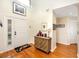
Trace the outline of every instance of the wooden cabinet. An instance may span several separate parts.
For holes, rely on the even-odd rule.
[[[44,37],[38,36],[36,36],[34,37],[35,41],[34,39],[35,43],[35,47],[47,53],[49,53],[51,48],[51,38]]]

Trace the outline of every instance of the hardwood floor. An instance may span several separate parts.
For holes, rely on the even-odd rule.
[[[54,52],[50,52],[49,54],[43,52],[35,48],[34,45],[30,45],[32,46],[18,53],[14,50],[13,50],[0,54],[0,58],[77,58],[77,45],[74,44],[70,45],[57,44],[57,47]]]

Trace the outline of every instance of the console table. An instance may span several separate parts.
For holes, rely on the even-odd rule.
[[[47,53],[49,53],[51,48],[51,38],[38,36],[36,36],[34,37],[35,47]]]

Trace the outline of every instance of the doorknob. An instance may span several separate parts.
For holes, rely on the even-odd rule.
[[[14,35],[16,35],[16,31],[15,30]]]

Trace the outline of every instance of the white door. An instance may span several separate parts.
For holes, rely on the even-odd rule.
[[[9,50],[22,45],[25,44],[27,44],[29,39],[28,38],[28,28],[27,30],[28,26],[29,25],[25,25],[27,24],[26,20],[17,19],[9,17],[4,17],[3,21],[2,19],[3,24],[2,22],[3,26],[4,27],[0,27],[0,32],[1,30],[0,34],[1,36],[0,41],[1,41],[0,45],[1,43],[0,47],[0,51],[3,50]],[[3,34],[3,35],[2,36],[2,34]]]
[[[23,45],[23,44],[27,44],[27,40],[26,37],[27,37],[26,33],[27,35],[26,31],[27,33],[26,26],[26,21],[24,20],[19,19],[15,19],[14,22],[14,26],[13,24],[14,28],[14,46],[17,47]]]

